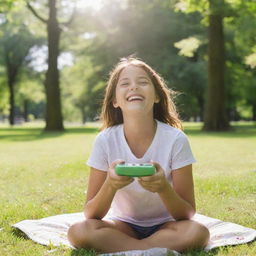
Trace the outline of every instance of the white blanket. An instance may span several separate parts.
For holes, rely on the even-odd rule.
[[[73,213],[71,214],[65,214],[48,217],[36,220],[24,220],[13,225],[13,227],[17,228],[24,232],[29,238],[38,243],[43,245],[47,245],[51,244],[56,246],[63,245],[73,248],[67,239],[67,229],[74,223],[85,219],[83,213]],[[206,226],[210,232],[210,240],[205,249],[207,251],[220,246],[243,244],[255,240],[256,236],[256,230],[232,223],[228,222],[224,222],[218,219],[211,218],[197,213],[192,219]],[[108,255],[143,256],[159,255],[158,256],[170,255],[170,251],[165,248],[154,248],[144,251],[131,251],[119,253],[103,254]],[[173,251],[173,255],[179,255],[178,253]]]

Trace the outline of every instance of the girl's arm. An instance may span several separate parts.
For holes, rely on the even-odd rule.
[[[114,169],[115,165],[121,161],[115,161],[111,166],[108,172],[101,171],[97,169],[91,167],[88,186],[87,193],[87,198],[84,209],[84,214],[87,219],[102,219],[107,213],[110,207],[115,194],[118,189],[127,185],[133,181],[133,179],[128,177],[122,177],[115,174]]]
[[[91,167],[88,186],[87,192],[87,196],[85,205],[84,210],[85,217],[88,219],[95,218],[95,219],[99,219],[103,218],[109,209],[111,203],[114,196],[115,192],[111,190],[111,187],[107,186],[106,180],[107,174],[107,173]]]
[[[185,219],[189,219],[196,213],[195,207],[194,190],[192,172],[192,164],[172,171],[172,180],[173,186],[168,182],[166,178],[163,170],[159,164],[155,162],[151,162],[156,166],[157,173],[153,176],[143,177],[139,179],[140,184],[146,189],[152,192],[157,192],[165,205],[170,214],[177,220]]]
[[[196,211],[195,201],[194,194],[194,189],[192,171],[192,165],[189,165],[172,171],[171,176],[172,174],[172,179],[173,187],[168,183],[164,186],[163,190],[158,193],[170,213],[177,220],[184,219],[188,219],[192,218]]]

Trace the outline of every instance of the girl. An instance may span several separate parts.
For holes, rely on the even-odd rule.
[[[168,88],[161,77],[150,67],[142,61],[134,58],[121,59],[112,72],[107,86],[101,116],[103,124],[102,130],[96,138],[93,150],[87,163],[91,168],[87,193],[87,199],[84,210],[85,220],[71,226],[68,232],[68,239],[76,248],[92,248],[100,252],[113,252],[129,250],[142,250],[157,247],[167,248],[181,252],[192,249],[203,248],[208,243],[209,233],[206,227],[190,219],[196,213],[192,173],[192,164],[195,160],[192,154],[187,137],[181,130],[181,124]],[[115,165],[122,162],[131,163],[152,163],[157,171],[155,175],[139,178],[133,178],[115,175]]]

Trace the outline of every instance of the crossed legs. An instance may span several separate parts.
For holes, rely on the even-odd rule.
[[[192,220],[174,221],[165,223],[152,235],[144,239],[139,240],[136,234],[132,229],[132,228],[125,223],[120,221],[106,221],[93,219],[89,219],[81,222],[76,223],[69,228],[68,233],[68,238],[71,244],[77,248],[93,248],[97,251],[106,253],[111,252],[134,250],[143,250],[156,247],[160,247],[167,248],[181,252],[188,250],[203,248],[207,245],[209,238],[209,232],[207,228],[200,224]]]

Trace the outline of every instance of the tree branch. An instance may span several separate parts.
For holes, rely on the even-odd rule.
[[[47,19],[45,19],[39,15],[35,9],[34,9],[30,3],[31,2],[26,2],[26,4],[28,8],[34,15],[36,17],[44,23],[47,23]]]

